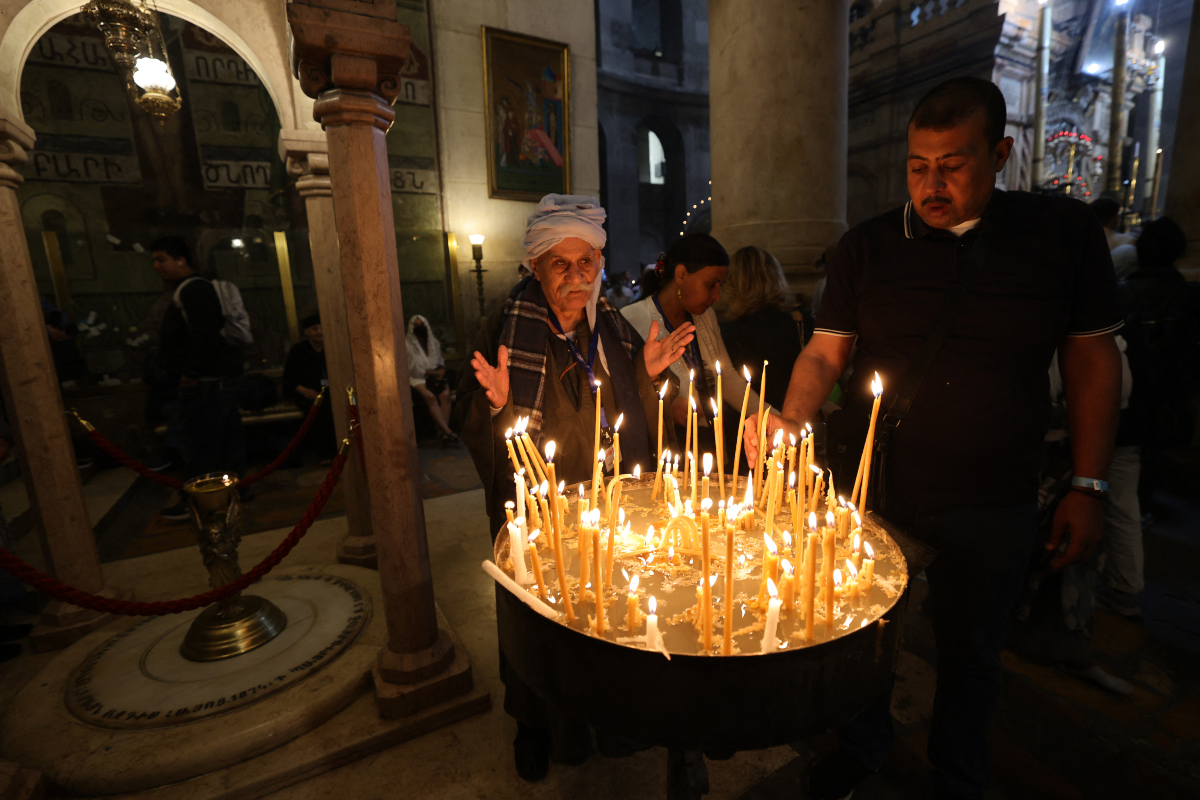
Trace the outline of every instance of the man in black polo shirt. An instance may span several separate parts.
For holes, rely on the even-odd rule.
[[[956,78],[934,87],[916,107],[908,128],[908,205],[857,225],[842,238],[832,262],[813,338],[795,363],[782,416],[772,415],[769,427],[793,431],[816,416],[857,343],[847,414],[867,415],[871,400],[868,382],[877,370],[885,385],[883,409],[922,345],[976,238],[984,235],[986,258],[906,417],[891,438],[886,477],[886,516],[936,548],[940,555],[927,570],[937,651],[938,685],[929,740],[935,797],[983,798],[988,776],[987,735],[1001,686],[1000,658],[1006,619],[1018,594],[1036,535],[1036,470],[1049,411],[1048,366],[1057,347],[1066,384],[1075,474],[1105,488],[1118,414],[1121,365],[1113,334],[1122,321],[1114,273],[1102,229],[1088,207],[1074,199],[995,190],[995,177],[1007,161],[1014,140],[1003,135],[1007,108],[995,85],[975,78]],[[813,769],[811,798],[840,798],[883,763],[892,737],[888,694],[840,731],[842,748]],[[1084,559],[1098,543],[1102,529],[1102,491],[1080,487],[1059,504],[1049,544],[1055,568]],[[747,436],[747,454],[754,458],[757,443]]]

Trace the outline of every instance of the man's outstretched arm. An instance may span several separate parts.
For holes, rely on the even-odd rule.
[[[1074,476],[1107,480],[1118,423],[1122,372],[1120,353],[1112,333],[1095,336],[1066,337],[1060,346],[1059,358],[1065,386]],[[1071,490],[1063,499],[1056,510],[1051,536],[1046,545],[1047,550],[1056,550],[1067,533],[1071,534],[1067,549],[1053,558],[1051,564],[1056,569],[1086,560],[1102,538],[1103,498],[1091,498]]]
[[[844,371],[855,337],[816,332],[793,364],[782,416],[771,414],[768,423],[768,442],[773,436],[775,430],[782,427],[786,432],[797,436],[805,423],[814,421],[823,403]],[[756,435],[758,418],[757,413],[747,420],[744,443],[748,461],[752,465],[756,462],[758,441]]]

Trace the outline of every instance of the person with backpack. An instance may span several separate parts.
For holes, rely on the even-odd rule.
[[[194,273],[188,246],[181,237],[163,237],[151,243],[152,265],[156,273],[174,290],[159,331],[159,349],[162,369],[178,388],[178,410],[174,418],[184,462],[184,481],[210,472],[223,471],[245,475],[246,443],[238,403],[242,382],[243,356],[238,343],[248,341],[248,318],[236,287],[224,281],[211,281]],[[160,512],[165,519],[187,519],[190,514],[186,500],[181,498]],[[251,499],[247,489],[241,499]]]

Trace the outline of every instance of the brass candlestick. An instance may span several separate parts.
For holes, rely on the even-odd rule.
[[[286,614],[264,598],[237,593],[206,609],[194,620],[179,651],[190,661],[214,661],[248,652],[273,639],[287,626]],[[215,589],[230,583],[242,575],[238,559],[237,549],[242,533],[242,509],[236,489],[238,476],[225,473],[212,473],[189,480],[183,490],[188,495],[203,561],[209,573],[209,586]]]

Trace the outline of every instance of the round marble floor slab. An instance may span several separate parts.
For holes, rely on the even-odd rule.
[[[370,613],[370,597],[350,579],[328,574],[284,574],[267,577],[248,592],[270,600],[286,614],[287,626],[277,637],[246,654],[210,662],[191,662],[182,656],[179,648],[198,612],[146,619],[105,641],[85,659],[66,684],[66,705],[79,719],[96,726],[125,729],[148,728],[181,724],[237,709],[296,684],[337,658],[362,630]]]
[[[154,626],[139,620],[95,632],[62,651],[19,691],[0,717],[0,757],[44,774],[50,794],[57,797],[91,797],[128,794],[177,783],[256,757],[322,725],[370,690],[370,670],[387,638],[384,616],[369,610],[382,604],[378,573],[361,567],[335,565],[278,569],[250,590],[283,606],[290,619],[309,613],[311,622],[297,626],[299,636],[263,646],[256,662],[255,651],[224,662],[212,662],[214,668],[230,672],[196,681],[158,681],[167,687],[154,686],[149,675],[161,677],[171,655],[166,640],[188,624],[196,612],[168,619],[155,638],[148,634]],[[129,668],[123,679],[140,689],[125,694],[114,675],[88,681],[94,693],[103,690],[105,709],[140,713],[152,707],[137,698],[170,696],[167,707],[185,697],[193,710],[204,694],[193,690],[203,685],[214,708],[183,716],[191,721],[142,727],[118,727],[133,714],[117,719],[115,711],[102,728],[103,711],[85,721],[67,708],[67,699],[78,682],[81,666],[116,639],[106,653],[113,653],[144,635],[154,654],[146,663],[125,661]],[[362,627],[356,638],[347,637],[339,653],[329,652],[317,659],[324,667],[305,666],[338,636],[330,635],[333,616],[318,608],[315,617],[291,599],[346,596],[346,585],[357,586],[364,599]],[[220,713],[214,713],[219,696],[231,697],[234,691],[222,688],[224,680],[232,687],[241,680],[269,675],[284,679],[276,691],[260,692],[254,702],[226,704]],[[201,666],[188,662],[178,665],[183,671]],[[303,680],[291,669],[302,666]]]

